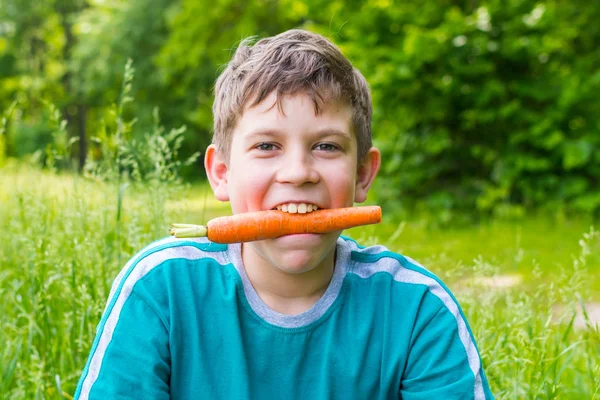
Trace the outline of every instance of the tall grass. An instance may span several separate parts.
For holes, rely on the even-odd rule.
[[[125,105],[133,100],[129,96],[134,75],[133,63],[127,62],[120,95],[102,129],[93,136],[94,153],[102,156],[89,159],[83,174],[59,174],[56,167],[60,164],[68,170],[74,169],[70,162],[70,149],[75,141],[67,139],[66,123],[57,107],[47,104],[55,130],[52,143],[33,157],[34,161],[45,160],[45,171],[22,164],[9,163],[0,170],[0,218],[4,229],[0,230],[0,344],[0,398],[19,399],[70,398],[87,357],[112,280],[127,258],[150,242],[165,235],[168,227],[166,202],[184,187],[179,182],[179,171],[182,166],[195,160],[197,153],[184,162],[177,157],[185,128],[166,130],[161,126],[158,111],[154,112],[154,128],[138,140],[132,136],[135,119],[127,120],[123,117]]]
[[[114,185],[40,170],[22,165],[10,164],[0,171],[0,217],[4,229],[0,230],[0,344],[0,399],[70,399],[88,354],[112,281],[125,260],[149,242],[165,236],[168,223],[175,220],[190,221],[189,210],[172,206],[186,200],[200,208],[204,201],[203,196],[182,188],[169,192],[142,185],[133,185],[124,192],[118,219],[118,191]],[[498,398],[517,399],[600,399],[600,333],[590,320],[588,328],[574,329],[574,316],[580,300],[586,298],[586,274],[590,254],[598,249],[598,233],[593,230],[582,236],[579,253],[559,279],[548,280],[540,268],[535,269],[540,283],[536,290],[526,291],[518,288],[496,289],[481,284],[481,278],[497,275],[500,271],[493,264],[483,259],[442,272],[442,277],[454,282],[453,288],[466,313],[479,346],[491,387]],[[204,218],[228,212],[208,201]],[[363,236],[362,241],[385,242],[385,238]]]
[[[124,202],[121,220],[117,218],[117,194],[112,186],[37,171],[21,167],[14,169],[8,168],[3,171],[0,191],[3,201],[0,219],[4,222],[0,236],[1,261],[0,284],[0,319],[3,327],[0,333],[0,365],[1,371],[0,398],[60,398],[60,393],[70,394],[83,364],[112,280],[123,261],[135,251],[166,232],[166,217],[153,194],[140,189]]]
[[[586,306],[583,299],[588,298],[587,263],[591,248],[598,248],[598,232],[592,230],[582,236],[580,253],[573,261],[572,265],[564,270],[558,280],[549,280],[547,275],[538,267],[532,266],[539,283],[536,289],[529,291],[517,288],[499,290],[479,285],[476,279],[471,279],[469,285],[457,295],[466,310],[482,353],[483,360],[491,384],[499,398],[523,399],[553,399],[558,398],[581,399],[600,399],[600,332],[596,321],[591,321],[585,312]],[[474,267],[475,276],[481,271],[494,274],[499,272],[481,260]],[[575,321],[578,312],[582,314],[585,327]]]

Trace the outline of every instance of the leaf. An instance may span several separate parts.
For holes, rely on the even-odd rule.
[[[584,140],[577,140],[565,144],[563,158],[563,167],[568,170],[583,166],[583,165],[587,164],[590,159],[593,150],[592,145],[588,142]]]
[[[577,209],[581,210],[585,212],[591,212],[597,209],[600,209],[600,190],[595,192],[589,193],[578,198],[573,202],[573,206]]]

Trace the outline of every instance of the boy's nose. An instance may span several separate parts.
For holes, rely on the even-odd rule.
[[[312,163],[309,156],[300,154],[290,157],[286,157],[281,164],[278,171],[277,178],[280,183],[291,183],[297,186],[307,183],[315,183],[319,181],[319,176]]]

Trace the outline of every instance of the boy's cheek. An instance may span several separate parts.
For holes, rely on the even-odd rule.
[[[348,206],[352,206],[354,201],[355,193],[355,181],[351,179],[344,177],[344,179],[338,178],[334,181],[336,186],[330,187],[330,191],[337,204],[339,207]]]
[[[235,213],[262,210],[264,198],[266,191],[264,187],[264,181],[249,171],[247,175],[247,179],[243,179],[235,182],[230,182],[230,199],[232,210]]]

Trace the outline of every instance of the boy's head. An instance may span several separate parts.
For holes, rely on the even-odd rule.
[[[281,100],[285,95],[306,94],[311,98],[317,115],[329,103],[341,103],[351,107],[353,131],[357,139],[358,161],[363,160],[371,146],[371,122],[372,110],[370,93],[367,82],[361,73],[353,67],[336,46],[321,35],[302,30],[290,30],[276,36],[260,40],[253,45],[247,39],[241,43],[227,67],[217,80],[215,90],[215,99],[213,107],[214,127],[213,143],[228,157],[233,133],[236,124],[245,109],[258,105],[270,94],[276,94],[277,105],[281,110]]]
[[[365,201],[367,194],[380,166],[380,152],[371,146],[370,124],[371,110],[369,90],[363,77],[356,71],[335,46],[321,36],[303,31],[294,30],[257,42],[252,48],[243,42],[231,62],[217,81],[214,109],[215,127],[214,140],[205,153],[205,165],[209,181],[218,201],[229,201],[234,214],[277,209],[292,213],[312,212],[316,209],[341,208]],[[256,265],[263,263],[289,273],[300,273],[314,270],[318,265],[331,267],[336,242],[341,231],[317,235],[287,235],[274,239],[248,243],[243,252],[244,263]]]

